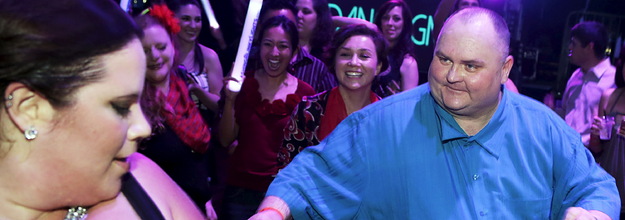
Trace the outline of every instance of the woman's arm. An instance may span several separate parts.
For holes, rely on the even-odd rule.
[[[401,91],[405,91],[413,88],[417,86],[419,82],[419,78],[418,65],[416,59],[411,56],[407,54],[406,54],[400,68],[400,72],[402,77],[401,87]]]
[[[602,152],[604,143],[600,139],[600,131],[603,127],[602,122],[604,117],[606,113],[607,106],[613,105],[615,103],[610,103],[610,98],[611,94],[616,90],[614,89],[607,89],[602,95],[598,107],[597,116],[594,117],[593,122],[591,126],[591,131],[589,144],[588,149],[594,154]]]
[[[224,90],[225,95],[224,99],[224,106],[222,116],[219,122],[219,140],[222,146],[229,147],[238,135],[239,127],[236,123],[235,116],[235,102],[238,92],[233,92],[226,88]],[[231,80],[237,80],[231,77],[227,77],[224,81],[227,82]]]
[[[209,109],[214,112],[218,112],[218,103],[220,98],[219,93],[223,85],[223,72],[219,58],[215,52],[209,48],[200,45],[203,54],[204,60],[204,68],[203,72],[207,74],[207,83],[209,88],[208,92],[195,84],[191,84],[188,89],[197,96],[201,103],[205,105]]]
[[[378,30],[378,28],[375,24],[365,20],[357,18],[353,18],[338,16],[332,16],[332,20],[335,26],[338,27],[344,27],[351,24],[362,24],[366,25],[369,28],[373,30]]]

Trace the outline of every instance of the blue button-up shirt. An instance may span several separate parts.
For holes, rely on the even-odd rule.
[[[429,85],[425,84],[415,89],[379,101],[348,117],[319,146],[311,147],[299,154],[291,164],[281,172],[271,185],[267,194],[280,197],[287,202],[295,219],[306,218],[349,219],[560,219],[568,207],[577,206],[592,210],[599,210],[617,219],[620,211],[620,201],[613,178],[599,167],[582,144],[579,133],[567,126],[561,118],[543,105],[529,98],[504,90],[498,108],[488,124],[475,136],[468,136],[459,126],[451,115],[436,104],[430,93]]]

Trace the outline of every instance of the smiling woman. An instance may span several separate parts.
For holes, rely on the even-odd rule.
[[[288,117],[302,97],[314,94],[314,90],[309,85],[290,74],[289,64],[297,47],[298,33],[295,24],[285,16],[280,15],[270,18],[264,22],[259,30],[260,56],[262,67],[247,73],[240,92],[236,93],[226,90],[224,109],[219,129],[220,141],[223,146],[230,146],[237,139],[238,145],[231,152],[227,174],[227,185],[224,198],[224,211],[225,219],[246,219],[253,215],[264,196],[264,193],[277,172],[276,160],[277,150],[283,135],[282,131],[287,122]]]
[[[0,117],[1,138],[0,145],[0,191],[4,192],[0,197],[0,219],[72,219],[89,217],[95,219],[104,217],[139,219],[138,212],[133,207],[133,192],[142,192],[142,198],[153,197],[152,210],[169,219],[176,215],[191,217],[177,212],[194,213],[187,208],[178,208],[171,204],[189,204],[179,188],[150,161],[136,152],[137,142],[149,135],[150,127],[143,114],[139,101],[143,90],[145,66],[145,58],[138,38],[142,34],[132,21],[114,2],[106,0],[61,0],[54,3],[38,0],[5,0],[0,2],[0,85],[4,102]],[[120,191],[129,187],[135,188],[120,195]],[[165,198],[160,191],[173,193]]]
[[[211,137],[210,128],[200,113],[198,106],[190,95],[192,80],[183,68],[176,67],[174,62],[175,48],[171,37],[181,30],[171,11],[164,5],[158,4],[150,7],[149,12],[135,18],[136,24],[145,31],[141,40],[146,56],[147,63],[146,80],[146,94],[142,102],[146,109],[147,117],[154,127],[152,135],[142,143],[139,151],[156,162],[191,198],[198,207],[204,208],[206,203],[212,197],[209,189],[210,181],[210,159],[208,153]]]
[[[278,168],[283,168],[290,163],[295,156],[306,147],[316,145],[335,129],[337,125],[350,114],[380,99],[371,89],[373,80],[379,74],[381,70],[387,68],[388,62],[386,57],[387,43],[379,32],[368,28],[364,25],[352,25],[343,28],[337,32],[331,45],[332,70],[336,75],[339,82],[339,86],[310,97],[305,97],[297,106],[284,130],[284,137],[278,155]]]

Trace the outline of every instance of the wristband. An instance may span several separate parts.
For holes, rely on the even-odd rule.
[[[282,212],[275,208],[271,207],[266,207],[262,209],[257,213],[259,213],[264,211],[271,210],[277,212],[281,217],[281,219],[284,219],[284,214],[283,216]]]

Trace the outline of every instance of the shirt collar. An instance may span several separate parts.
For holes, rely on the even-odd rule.
[[[608,58],[606,58],[588,71],[591,72],[598,78],[601,78],[606,71],[608,70],[611,65]]]
[[[496,158],[498,158],[502,146],[505,141],[504,130],[514,128],[501,128],[507,118],[504,112],[510,91],[506,89],[502,86],[502,98],[499,103],[497,109],[486,126],[478,133],[474,136],[468,136],[464,131],[457,123],[451,114],[444,110],[440,105],[436,104],[435,111],[436,114],[440,120],[440,129],[441,139],[442,143],[463,138],[467,138],[467,141],[474,141]]]
[[[311,57],[312,55],[305,50],[300,48],[296,59],[296,60],[291,64],[295,66],[299,65],[303,65],[308,63],[312,63],[313,61]]]

